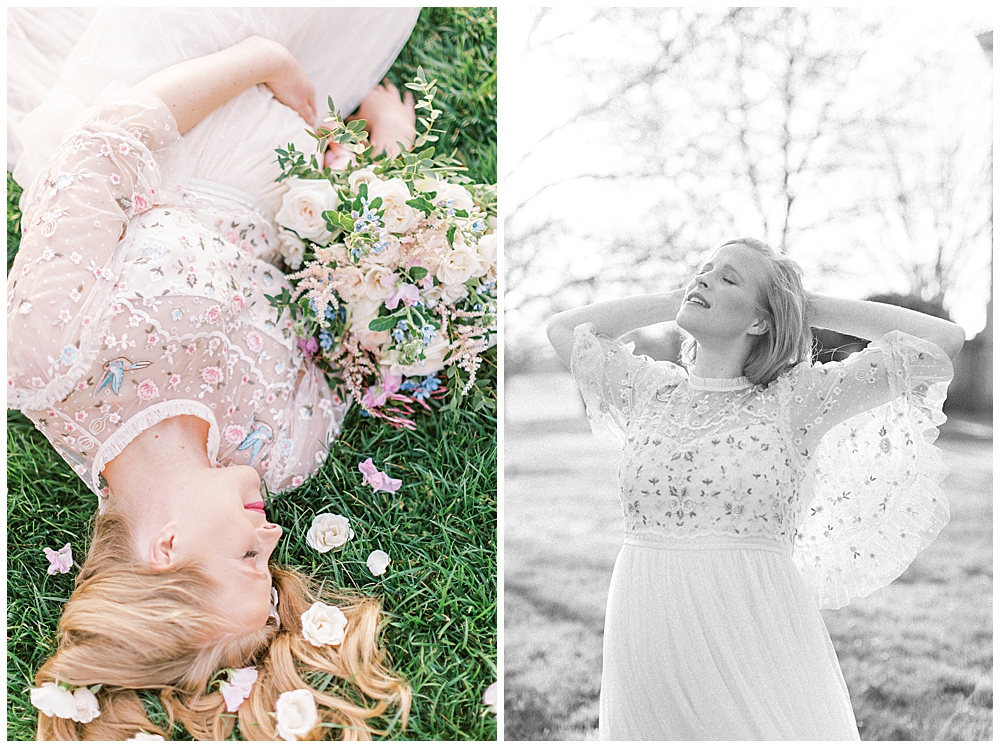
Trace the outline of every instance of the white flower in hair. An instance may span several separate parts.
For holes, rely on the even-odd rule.
[[[140,741],[159,741],[163,742],[166,740],[163,736],[156,734],[150,734],[141,731],[136,733],[134,737],[126,739],[125,742]]]
[[[79,688],[72,692],[67,688],[56,683],[45,683],[40,687],[30,689],[30,701],[37,709],[48,716],[66,719],[71,719],[76,722],[89,723],[101,714],[96,697],[88,688]]]
[[[276,702],[275,711],[278,736],[287,741],[295,741],[308,735],[318,722],[318,714],[314,697],[308,689],[298,689],[288,692],[282,693]]]
[[[301,617],[303,637],[311,644],[316,647],[327,646],[338,646],[344,641],[347,622],[346,617],[338,607],[316,601]]]

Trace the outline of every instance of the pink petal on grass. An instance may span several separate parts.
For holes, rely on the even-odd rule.
[[[47,547],[43,549],[50,564],[47,574],[53,575],[60,573],[68,573],[72,567],[73,561],[70,543],[67,543],[61,550],[55,551]]]

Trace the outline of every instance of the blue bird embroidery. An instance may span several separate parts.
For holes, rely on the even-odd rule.
[[[237,447],[237,451],[251,449],[251,454],[250,465],[253,465],[257,458],[261,449],[265,443],[271,441],[273,432],[270,426],[263,422],[259,421],[255,421],[251,426],[252,430],[241,442]]]
[[[150,361],[144,361],[132,362],[124,357],[118,357],[105,363],[103,368],[107,373],[102,379],[94,393],[95,398],[105,387],[110,387],[115,395],[119,395],[125,372],[145,368],[152,364]]]

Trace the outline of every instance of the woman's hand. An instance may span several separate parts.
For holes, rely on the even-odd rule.
[[[262,82],[271,90],[277,100],[299,113],[310,127],[316,124],[315,88],[292,54],[280,44],[261,38],[260,42],[266,42],[274,46],[270,53],[274,56],[273,71]]]
[[[376,86],[363,101],[356,112],[348,120],[365,119],[370,142],[376,155],[384,151],[392,158],[400,154],[399,142],[407,150],[412,147],[415,137],[415,114],[413,93],[407,90],[402,99],[397,88],[388,80],[382,85]]]

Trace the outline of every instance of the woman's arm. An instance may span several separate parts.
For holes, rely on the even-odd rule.
[[[257,84],[267,84],[278,100],[295,110],[312,126],[316,120],[314,88],[290,52],[277,42],[259,37],[252,37],[240,43],[219,52],[179,63],[157,73],[139,83],[136,87],[157,95],[167,106],[176,119],[180,133],[185,133],[212,112],[245,90]],[[250,128],[255,123],[246,123]]]
[[[546,325],[549,340],[562,360],[569,365],[574,343],[573,331],[581,323],[594,323],[597,333],[614,339],[634,329],[674,319],[684,298],[685,289],[678,289],[670,292],[636,296],[599,303],[565,311],[551,317]]]
[[[940,347],[952,360],[964,345],[965,333],[962,327],[952,322],[904,308],[888,304],[811,294],[809,320],[811,326],[832,330],[868,340],[875,340],[892,331],[897,330],[931,342]]]

